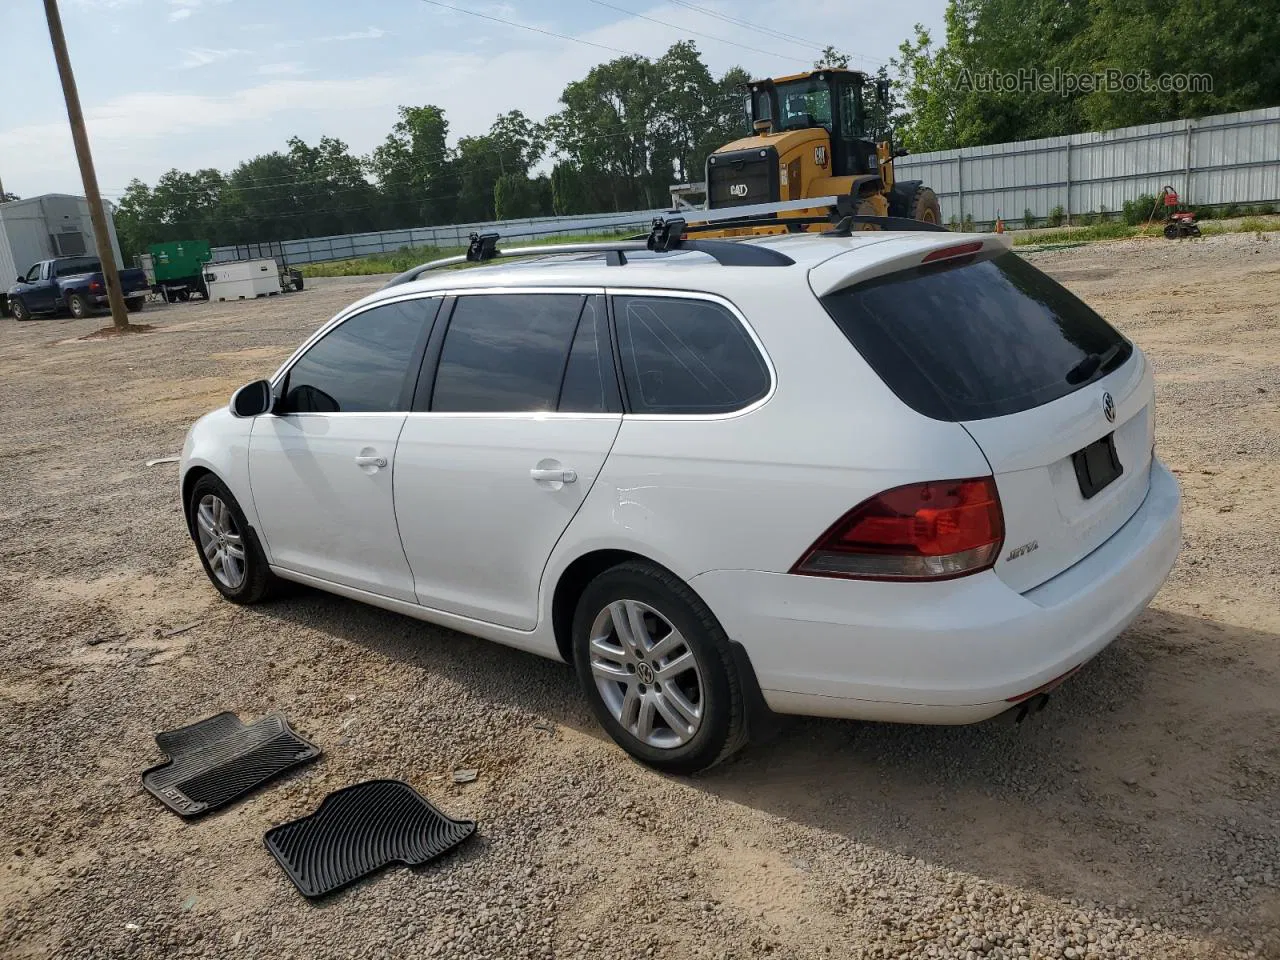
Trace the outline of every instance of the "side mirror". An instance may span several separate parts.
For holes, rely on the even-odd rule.
[[[273,397],[271,385],[268,380],[262,379],[248,384],[237,390],[233,395],[230,402],[230,409],[233,415],[240,418],[251,418],[269,412],[273,405]]]

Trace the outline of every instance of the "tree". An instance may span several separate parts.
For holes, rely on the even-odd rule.
[[[7,191],[0,194],[0,203],[16,201],[22,198],[18,195]]]
[[[814,69],[831,68],[848,69],[851,62],[851,56],[840,51],[832,45],[828,45],[824,49],[819,59],[814,62]]]
[[[376,178],[382,195],[383,225],[389,227],[409,226],[450,222],[455,209],[458,185],[453,152],[447,146],[448,123],[441,108],[429,105],[418,107],[399,107],[399,119],[386,139],[371,155],[369,166]]]

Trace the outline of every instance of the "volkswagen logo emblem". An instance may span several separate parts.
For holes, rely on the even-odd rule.
[[[1116,419],[1116,409],[1113,397],[1109,392],[1104,392],[1102,399],[1103,411],[1107,421],[1110,423],[1114,423]]]

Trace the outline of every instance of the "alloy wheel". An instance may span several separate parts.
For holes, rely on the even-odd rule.
[[[231,510],[221,498],[213,494],[205,494],[198,503],[196,514],[196,527],[200,547],[214,576],[228,589],[236,590],[244,583],[246,574],[246,560],[243,540]]]
[[[705,687],[694,653],[681,633],[659,611],[641,601],[622,599],[613,602],[599,612],[592,625],[589,642],[590,668],[598,691],[613,717],[634,737],[653,748],[672,749],[688,743],[699,730],[704,716]]]

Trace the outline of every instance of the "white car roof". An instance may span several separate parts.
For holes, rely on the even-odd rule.
[[[950,232],[861,231],[848,236],[832,236],[813,233],[758,237],[735,241],[771,248],[796,261],[791,266],[723,266],[702,251],[678,251],[667,254],[627,251],[625,265],[609,265],[602,252],[562,254],[493,261],[482,266],[431,271],[410,282],[383,289],[363,299],[361,306],[389,297],[454,290],[513,287],[596,287],[687,290],[733,296],[759,285],[812,282],[814,291],[821,294],[845,285],[853,275],[882,273],[890,265],[914,263],[931,251],[966,243],[994,241],[1006,246],[1007,241],[992,234],[958,234]]]

